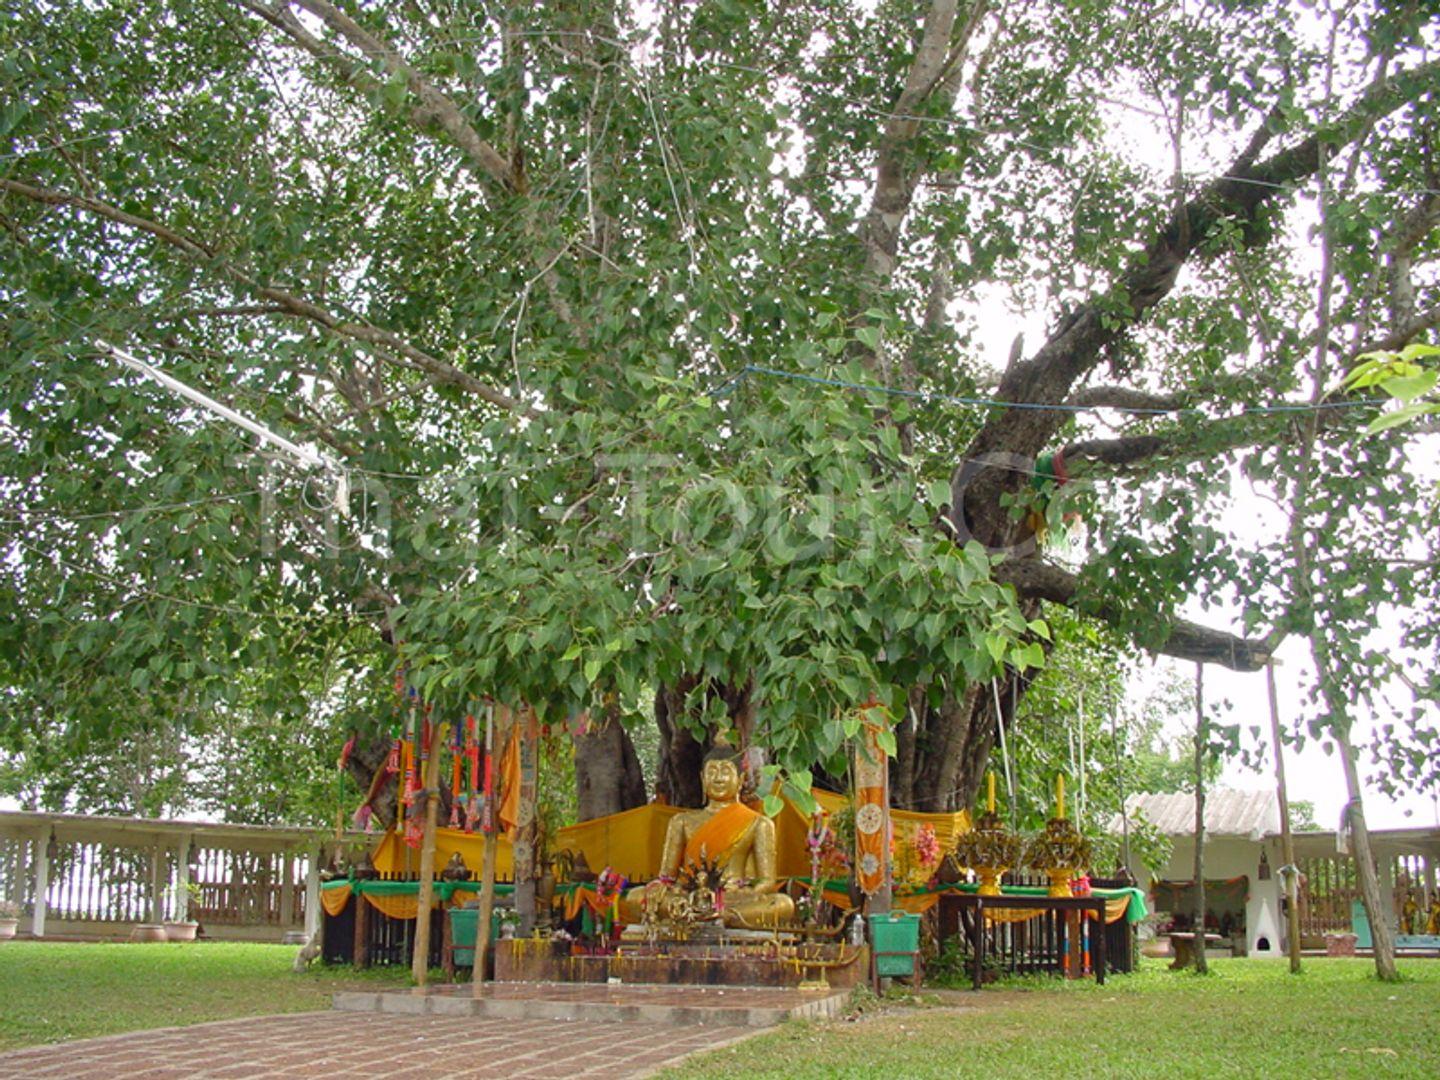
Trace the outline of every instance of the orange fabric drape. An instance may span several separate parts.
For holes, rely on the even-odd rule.
[[[323,908],[332,917],[339,916],[349,901],[352,894],[352,888],[348,885],[340,887],[322,890],[320,895]]]
[[[417,895],[381,895],[362,893],[362,898],[383,914],[391,918],[411,920],[416,918],[419,907]]]
[[[575,918],[583,908],[589,908],[594,915],[602,917],[611,910],[611,904],[601,900],[596,889],[590,885],[579,885],[565,897],[564,910],[564,917],[567,921]]]
[[[512,728],[499,764],[499,776],[502,792],[497,814],[500,826],[507,834],[512,833],[518,822],[521,787],[521,770],[519,740],[519,728],[517,724]]]
[[[914,914],[921,914],[933,908],[947,889],[931,892],[906,894],[900,891],[894,898],[893,907]],[[1044,911],[1019,909],[991,909],[984,912],[987,922],[1018,922],[1037,917]],[[1130,902],[1129,895],[1106,899],[1105,924],[1114,923],[1125,916]],[[840,910],[848,913],[854,910],[847,893],[828,888],[823,890],[823,899]]]
[[[987,922],[1000,923],[1009,923],[1025,921],[1037,917],[1044,913],[1039,910],[1007,909],[986,910],[984,914]],[[1129,902],[1128,896],[1115,899],[1107,899],[1104,920],[1106,924],[1114,923],[1125,915]]]
[[[641,807],[559,829],[552,843],[552,850],[567,849],[584,852],[591,869],[597,872],[608,865],[637,884],[658,874],[665,833],[670,819],[682,811],[678,808],[651,803]],[[805,840],[811,819],[788,800],[776,818],[777,872],[780,877],[807,877],[812,870]],[[435,866],[444,866],[457,851],[471,871],[478,871],[482,864],[483,835],[445,828],[437,828]],[[963,812],[930,815],[892,809],[891,814],[897,833],[917,824],[930,824],[944,847],[952,846],[956,837],[970,828],[969,815]],[[386,874],[413,873],[418,863],[415,854],[389,832],[382,837],[371,856],[377,869]],[[510,839],[501,834],[496,837],[498,875],[505,880],[513,873]],[[833,815],[848,803],[844,796],[817,789],[812,793],[822,808]]]
[[[404,919],[414,919],[418,912],[418,895],[386,895],[364,892],[360,895],[363,900],[388,917]],[[350,885],[321,890],[321,901],[324,911],[333,916],[339,916],[354,894]],[[452,893],[448,902],[441,900],[438,894],[432,901],[432,906],[459,907],[478,896],[478,885],[474,891],[457,889]]]

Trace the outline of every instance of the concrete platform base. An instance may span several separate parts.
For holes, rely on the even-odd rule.
[[[340,1011],[435,1016],[466,1016],[504,1019],[603,1022],[642,1021],[651,1025],[756,1028],[774,1026],[788,1019],[833,1017],[841,1011],[848,994],[771,988],[667,985],[619,985],[523,983],[488,983],[477,990],[472,984],[449,984],[405,990],[335,992],[333,1006]]]
[[[728,942],[695,940],[648,946],[641,941],[622,942],[617,952],[600,955],[578,955],[555,948],[551,942],[522,939],[496,942],[493,979],[498,983],[574,983],[673,986],[796,989],[803,983],[824,978],[837,992],[865,982],[869,971],[869,948],[832,944],[787,944],[778,952],[767,933],[756,933],[749,939],[739,936],[745,932],[727,931]]]

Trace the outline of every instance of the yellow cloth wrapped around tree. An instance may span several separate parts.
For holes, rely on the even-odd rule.
[[[331,917],[337,917],[342,913],[352,896],[352,888],[349,884],[338,887],[322,890],[320,895],[323,908]]]
[[[412,895],[390,895],[370,893],[362,893],[363,899],[368,902],[377,910],[390,918],[412,920],[416,918],[419,909],[418,896]]]

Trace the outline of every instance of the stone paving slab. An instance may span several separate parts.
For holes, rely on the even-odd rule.
[[[701,1026],[770,1027],[790,1019],[818,1019],[838,1015],[847,997],[844,993],[807,992],[794,989],[637,984],[620,985],[575,983],[487,983],[478,988],[465,984],[379,991],[342,991],[332,996],[336,1010],[418,1016],[466,1016],[521,1020],[567,1021],[600,1023],[631,1022],[686,1028]]]
[[[712,1025],[681,1029],[668,1026],[519,1019],[331,1011],[223,1021],[34,1047],[0,1054],[0,1080],[245,1080],[264,1077],[305,1078],[369,1077],[400,1078],[473,1078],[598,1080],[643,1077],[695,1051],[719,1047],[754,1034],[754,1028]]]

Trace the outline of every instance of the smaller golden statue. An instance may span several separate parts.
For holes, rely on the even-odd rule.
[[[776,872],[776,838],[774,822],[740,802],[741,778],[737,751],[719,743],[706,757],[701,776],[707,805],[675,815],[667,826],[659,876],[647,885],[631,890],[622,901],[621,916],[628,922],[641,922],[649,912],[652,920],[691,923],[720,919],[730,928],[768,928],[790,921],[794,914],[794,900],[781,892]]]

